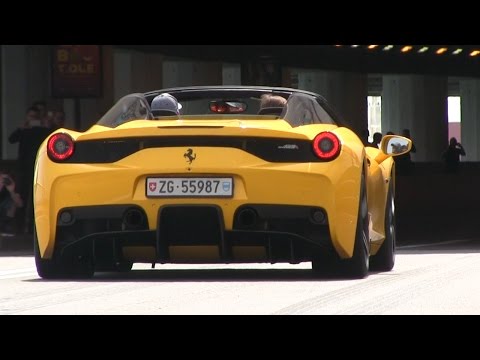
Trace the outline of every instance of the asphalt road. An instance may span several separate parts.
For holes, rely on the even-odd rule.
[[[480,314],[480,241],[453,241],[441,244],[404,246],[399,251],[395,268],[390,273],[371,273],[367,278],[360,280],[343,280],[334,278],[314,279],[310,271],[310,263],[295,265],[195,265],[158,265],[154,271],[148,265],[136,264],[133,271],[127,274],[99,273],[89,281],[45,281],[37,276],[32,256],[13,253],[0,255],[0,314],[343,314]]]

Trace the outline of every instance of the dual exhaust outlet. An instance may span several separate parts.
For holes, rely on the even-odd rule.
[[[248,207],[242,209],[238,212],[237,217],[238,223],[241,228],[250,228],[255,227],[260,220],[260,218],[256,210],[252,208]],[[316,208],[312,208],[310,212],[309,220],[312,224],[317,225],[321,225],[325,224],[326,220],[326,216],[325,212],[321,209]]]
[[[126,230],[135,230],[143,228],[145,226],[146,220],[144,213],[140,209],[132,207],[125,210],[122,216],[122,227]],[[59,216],[59,220],[62,225],[72,225],[75,221],[75,216],[71,210],[63,210]]]

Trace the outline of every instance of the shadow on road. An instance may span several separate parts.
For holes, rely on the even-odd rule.
[[[444,241],[436,243],[427,243],[423,244],[419,243],[413,243],[404,245],[399,247],[397,253],[400,254],[416,254],[420,255],[429,254],[459,254],[480,253],[480,239],[466,239],[462,240],[458,240]]]
[[[214,269],[161,269],[161,266],[156,269],[149,269],[133,270],[127,273],[96,273],[94,278],[85,280],[79,279],[54,280],[32,279],[27,279],[22,281],[29,282],[63,282],[67,281],[90,282],[193,282],[269,282],[273,281],[280,282],[296,282],[300,281],[309,282],[348,281],[352,280],[338,274],[331,274],[323,276],[316,275],[309,269],[302,268],[298,269],[225,269],[218,268]]]
[[[73,279],[57,280],[27,279],[22,281],[31,282],[69,282],[73,281],[84,282],[207,282],[296,282],[300,281],[309,282],[348,281],[352,279],[340,274],[329,274],[322,276],[314,274],[306,263],[297,268],[293,265],[288,268],[265,268],[261,269],[239,268],[223,268],[221,263],[218,268],[200,268],[195,268],[188,264],[188,269],[178,269],[164,268],[158,264],[156,269],[140,269],[125,273],[101,272],[96,273],[93,279]],[[473,254],[480,253],[480,239],[467,239],[463,240],[453,240],[434,243],[413,243],[400,245],[397,249],[397,256],[407,255],[449,254]],[[393,276],[398,275],[394,272],[370,272],[370,276],[379,274],[387,276]],[[15,256],[28,256],[28,252],[18,254]]]

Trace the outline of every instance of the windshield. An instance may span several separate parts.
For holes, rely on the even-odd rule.
[[[256,120],[272,120],[281,119],[286,121],[293,127],[314,124],[337,124],[332,113],[321,99],[307,93],[282,91],[273,91],[269,89],[220,89],[216,88],[211,90],[207,89],[197,90],[182,90],[144,94],[131,94],[119,100],[100,120],[97,124],[110,127],[116,127],[129,121],[138,120],[187,119],[239,119],[247,121]]]

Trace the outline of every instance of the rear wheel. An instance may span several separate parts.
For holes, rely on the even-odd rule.
[[[396,245],[396,237],[395,214],[395,209],[393,191],[393,184],[391,180],[387,197],[385,217],[385,239],[376,255],[371,258],[371,270],[378,271],[391,271],[393,268],[395,263]]]
[[[314,257],[312,261],[312,270],[317,275],[336,275],[345,276],[351,278],[363,278],[368,274],[369,266],[369,250],[370,246],[368,208],[365,179],[365,175],[362,173],[361,177],[360,198],[354,247],[353,257],[349,259],[340,259],[336,253],[332,254],[323,253]]]
[[[353,278],[363,278],[368,275],[369,265],[369,252],[370,246],[369,229],[368,206],[366,188],[365,175],[362,173],[361,179],[360,200],[357,220],[357,224],[354,248],[354,252],[352,258],[341,261],[347,276]]]
[[[52,259],[42,259],[41,256],[36,232],[35,228],[33,232],[34,249],[34,253],[36,266],[38,275],[42,278],[46,279],[50,279],[59,278],[62,273],[62,269],[60,268],[59,264]]]
[[[337,253],[323,253],[315,256],[312,260],[312,269],[313,273],[317,276],[333,276],[338,275],[339,259]]]
[[[50,259],[42,259],[39,248],[38,239],[36,233],[36,229],[34,229],[34,249],[35,261],[38,275],[42,278],[47,279],[54,279],[85,278],[91,278],[94,274],[94,266],[91,257],[79,254],[71,255],[66,257],[54,256]]]

